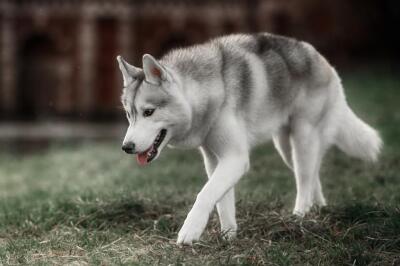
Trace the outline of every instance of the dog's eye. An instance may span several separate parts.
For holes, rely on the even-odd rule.
[[[155,109],[145,109],[143,113],[143,117],[149,117],[150,116],[154,113]]]

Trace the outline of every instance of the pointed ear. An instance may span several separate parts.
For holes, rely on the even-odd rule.
[[[146,53],[143,57],[143,69],[145,76],[146,81],[158,85],[160,85],[162,81],[166,81],[167,79],[168,74],[164,67],[152,56]]]
[[[122,57],[123,56],[118,55],[116,59],[117,59],[123,78],[124,87],[128,86],[136,77],[141,70],[140,68],[137,68],[132,65],[131,65],[125,61]]]

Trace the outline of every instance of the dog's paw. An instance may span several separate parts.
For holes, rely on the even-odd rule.
[[[184,227],[183,226],[178,235],[177,244],[180,245],[192,245],[194,241],[198,241],[201,235],[202,231],[201,231],[197,229],[189,229]]]
[[[208,218],[208,215],[202,214],[204,213],[195,212],[191,211],[188,215],[183,225],[178,234],[177,244],[179,245],[183,244],[190,245],[195,241],[199,240],[200,237],[206,226]]]
[[[296,201],[295,207],[293,211],[293,214],[299,216],[299,217],[303,217],[310,211],[314,204],[315,206],[321,207],[326,206],[326,201],[322,194],[320,195],[315,195],[315,197],[311,200],[299,199],[301,200]]]
[[[230,241],[231,240],[235,239],[237,234],[237,227],[233,227],[235,228],[225,228],[221,230],[222,235],[223,239]]]
[[[237,229],[237,224],[235,219],[221,219],[221,233],[222,237],[226,240],[231,240],[235,238],[236,237]]]
[[[293,214],[298,216],[300,217],[304,217],[310,210],[313,205],[312,195],[307,195],[307,196],[299,197],[299,195],[296,199],[295,207],[293,211]]]
[[[312,203],[308,203],[310,204],[301,204],[300,206],[296,206],[293,211],[293,214],[300,217],[304,217],[310,210],[312,206]]]
[[[306,212],[302,210],[298,210],[294,209],[293,212],[293,214],[301,218],[303,218],[307,212]]]

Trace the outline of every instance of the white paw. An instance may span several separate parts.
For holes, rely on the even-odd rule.
[[[178,234],[177,244],[185,244],[190,245],[195,241],[199,240],[200,237],[206,226],[208,219],[208,214],[207,212],[195,211],[191,210],[193,211],[190,211],[183,225]]]
[[[304,217],[306,213],[305,211],[299,210],[294,209],[293,212],[293,214],[300,217]]]
[[[293,209],[293,214],[298,216],[300,217],[304,217],[306,213],[308,213],[310,210],[312,206],[312,203],[307,201],[308,202],[304,202],[296,203],[294,210]]]
[[[221,229],[222,237],[227,240],[231,240],[235,238],[236,238],[237,232],[237,226],[232,226],[234,227],[227,228],[223,228]]]

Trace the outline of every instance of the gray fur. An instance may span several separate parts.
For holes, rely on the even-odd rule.
[[[280,36],[273,35],[269,34],[258,34],[254,37],[256,44],[256,53],[262,58],[266,56],[271,53],[275,53],[282,59],[286,66],[292,78],[298,78],[300,79],[306,77],[311,74],[311,59],[308,55],[303,45],[303,43],[291,38]]]
[[[250,103],[252,83],[251,76],[251,71],[248,63],[246,59],[239,55],[234,52],[236,51],[228,47],[224,47],[223,45],[219,45],[219,49],[221,54],[221,70],[220,72],[224,81],[224,86],[228,89],[233,91],[233,92],[238,98],[237,104],[239,105],[240,110],[246,110],[246,106]],[[230,68],[234,68],[235,79],[229,79],[229,71],[233,69]]]
[[[272,102],[278,103],[281,108],[283,108],[291,102],[298,92],[299,88],[293,87],[293,80],[307,77],[310,70],[305,61],[310,62],[304,55],[305,53],[301,45],[298,41],[284,37],[280,37],[268,34],[257,34],[254,38],[255,44],[253,50],[263,61],[269,78],[268,82],[271,92]]]
[[[134,99],[136,95],[138,90],[141,86],[144,80],[144,74],[142,70],[141,72],[137,74],[134,78],[133,82],[126,87],[124,87],[123,92],[121,97],[121,101],[123,105],[126,110],[130,110],[133,119],[136,119],[137,110],[134,104]]]
[[[163,57],[160,61],[166,65],[173,68],[184,75],[193,79],[198,82],[208,79],[212,78],[216,73],[218,69],[218,53],[214,49],[210,49],[209,45],[204,44],[194,46],[184,49],[177,49],[171,51]]]
[[[218,59],[222,68],[220,72],[223,80],[227,80],[226,76],[228,72],[235,71],[237,80],[229,82],[232,84],[225,84],[228,89],[236,91],[233,93],[238,97],[237,101],[237,105],[244,109],[250,102],[253,87],[252,82],[252,74],[249,66],[249,62],[241,55],[240,51],[254,53],[264,64],[266,72],[268,76],[268,84],[270,92],[267,101],[274,104],[277,108],[283,109],[295,98],[300,88],[293,86],[293,82],[303,81],[305,83],[310,83],[314,71],[313,67],[314,63],[317,59],[318,54],[311,55],[304,43],[291,38],[263,33],[252,35],[232,35],[214,39],[207,43],[187,48],[174,50],[170,52],[160,60],[166,64],[172,67],[182,74],[200,82],[205,80],[215,78],[217,72]]]

